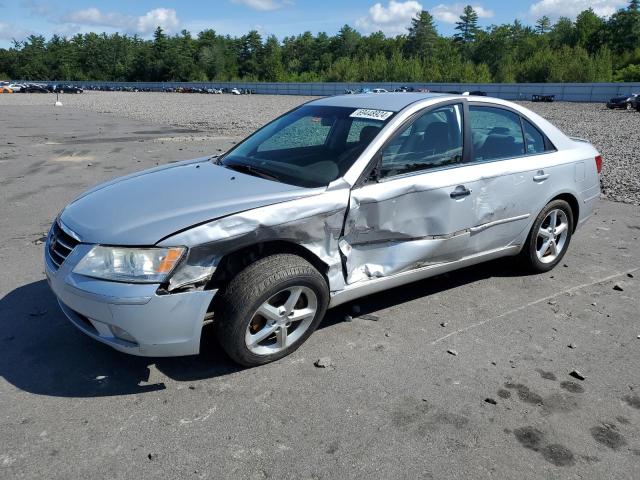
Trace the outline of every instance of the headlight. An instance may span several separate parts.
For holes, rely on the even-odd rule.
[[[92,248],[73,269],[74,273],[97,278],[117,281],[137,283],[160,283],[165,281],[183,255],[186,249],[182,247],[164,248],[133,248],[101,246],[97,245]]]

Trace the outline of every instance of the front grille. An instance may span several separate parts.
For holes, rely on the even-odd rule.
[[[64,232],[57,222],[54,222],[49,233],[47,245],[47,250],[49,258],[57,270],[62,264],[67,257],[79,243],[76,239]]]

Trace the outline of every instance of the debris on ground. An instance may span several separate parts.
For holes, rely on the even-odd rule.
[[[361,320],[375,321],[379,321],[380,319],[377,315],[371,314],[363,314],[365,315],[361,315],[357,318],[363,319]]]
[[[328,368],[332,366],[334,366],[330,357],[321,357],[314,362],[314,366],[318,368]]]
[[[447,352],[448,353],[451,355],[456,356],[458,355],[458,352],[457,351],[452,349],[448,349]]]
[[[32,242],[35,245],[40,245],[45,243],[47,238],[47,233],[44,233],[43,235]]]
[[[585,380],[586,377],[580,372],[577,370],[573,370],[568,374],[571,376],[577,379],[581,380]]]
[[[344,321],[347,322],[351,322],[353,321],[353,317],[352,316],[347,314],[347,315],[344,316]]]

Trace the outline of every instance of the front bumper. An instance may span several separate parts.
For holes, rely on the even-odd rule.
[[[45,271],[48,283],[56,296],[63,312],[74,325],[89,336],[122,352],[143,356],[177,356],[198,354],[200,346],[200,339],[204,316],[217,290],[187,292],[162,295],[156,294],[159,284],[135,284],[111,282],[87,277],[72,273],[73,268],[92,246],[79,243],[57,270],[48,255],[48,245],[45,249]]]

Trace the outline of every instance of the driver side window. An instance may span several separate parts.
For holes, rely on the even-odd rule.
[[[463,111],[461,103],[440,107],[429,111],[420,116],[409,125],[399,130],[392,140],[382,149],[382,155],[380,176],[384,178],[411,172],[454,165],[462,162],[463,138]]]

